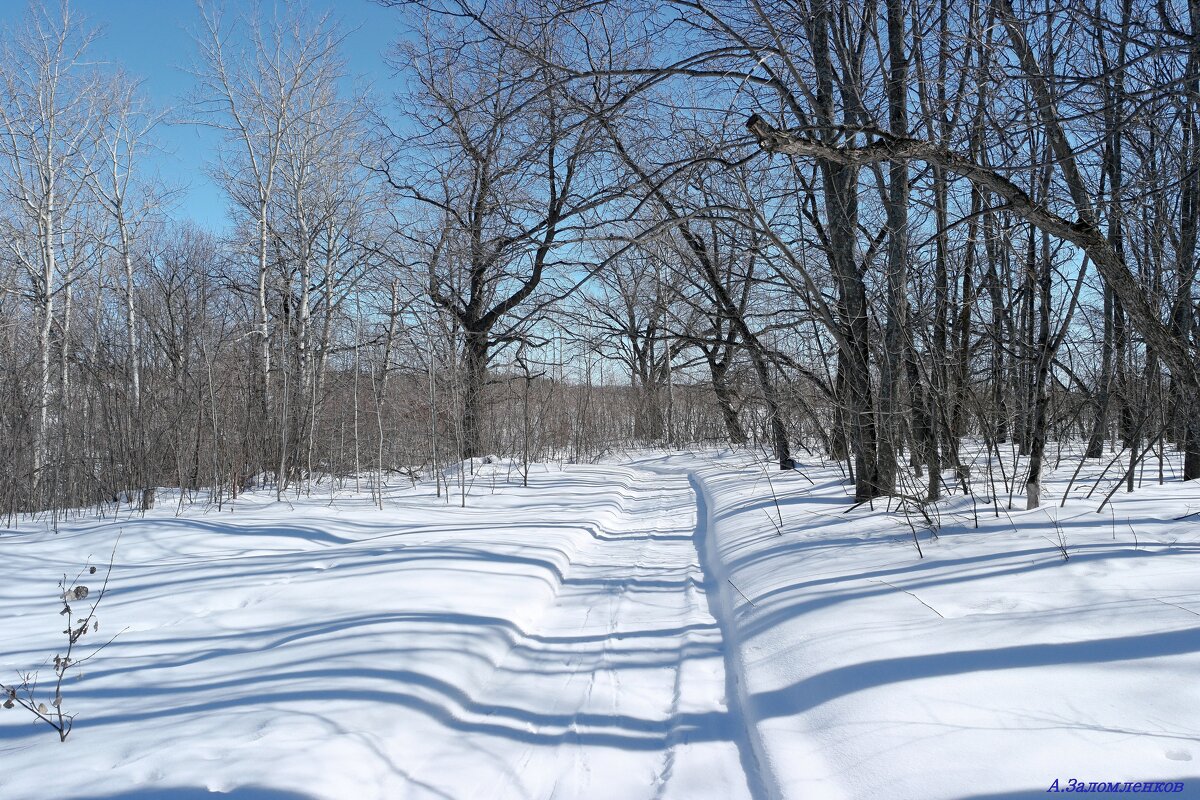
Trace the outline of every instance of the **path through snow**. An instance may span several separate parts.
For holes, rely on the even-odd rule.
[[[240,498],[233,511],[165,506],[146,516],[75,520],[54,533],[33,522],[0,534],[0,675],[43,666],[62,643],[56,582],[88,557],[104,562],[121,531],[110,595],[100,609],[101,633],[127,629],[64,689],[65,707],[80,716],[67,744],[17,710],[0,711],[0,799],[201,800],[214,792],[238,800],[758,798],[944,800],[1025,800],[1060,782],[1173,781],[1174,797],[1199,797],[1200,641],[1200,497],[1196,483],[1169,483],[1115,496],[1102,515],[1085,497],[1035,511],[997,510],[982,496],[950,498],[937,507],[938,535],[920,525],[923,558],[913,548],[913,529],[885,503],[851,509],[837,465],[805,464],[797,474],[779,475],[746,455],[640,455],[634,464],[536,468],[526,489],[504,463],[484,466],[474,478],[466,509],[447,504],[423,487],[391,491],[381,512],[362,494],[277,501],[266,492]],[[1048,493],[1064,489],[1066,467],[1047,480]]]
[[[725,681],[721,631],[708,607],[705,582],[692,534],[696,521],[695,499],[685,476],[656,474],[632,468],[613,468],[594,477],[619,487],[620,512],[602,527],[591,528],[592,536],[571,559],[554,602],[543,611],[523,640],[511,649],[476,697],[483,707],[532,709],[523,724],[528,736],[494,736],[463,743],[462,763],[474,763],[473,753],[487,753],[470,796],[569,797],[744,797],[748,790],[739,763],[737,722],[724,707]],[[588,480],[559,494],[566,510],[586,505],[596,488]]]
[[[502,483],[492,494],[487,473],[477,478],[466,509],[446,507],[422,491],[400,493],[381,513],[362,499],[304,498],[280,505],[263,496],[241,499],[234,513],[163,508],[144,518],[70,524],[57,535],[31,527],[3,536],[10,581],[0,587],[1,624],[17,634],[0,663],[6,675],[40,662],[56,646],[55,579],[91,554],[102,557],[122,530],[111,594],[99,611],[106,629],[129,627],[64,694],[80,723],[63,751],[49,732],[10,712],[0,716],[0,796],[13,799],[53,796],[182,798],[210,790],[247,798],[740,798],[762,793],[748,785],[743,724],[726,704],[725,652],[693,536],[697,504],[684,471],[618,466],[573,466],[534,474],[529,490]]]

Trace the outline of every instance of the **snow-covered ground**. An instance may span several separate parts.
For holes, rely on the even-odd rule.
[[[55,533],[32,521],[0,534],[0,674],[5,682],[52,657],[62,640],[56,582],[88,559],[103,563],[121,535],[99,629],[83,652],[124,631],[64,688],[63,707],[79,716],[66,744],[20,709],[0,711],[0,798],[188,798],[220,793],[244,800],[319,798],[1013,798],[1043,796],[1054,781],[1184,781],[1184,798],[1200,794],[1200,516],[1176,519],[1200,508],[1200,486],[1176,483],[1144,488],[1096,514],[1099,497],[1056,506],[1062,487],[1047,481],[1048,510],[995,512],[989,503],[956,498],[940,507],[937,539],[920,517],[912,519],[925,557],[919,559],[907,519],[878,505],[851,510],[837,469],[803,464],[803,474],[773,475],[742,455],[643,454],[619,464],[536,467],[525,489],[505,464],[481,466],[464,509],[439,501],[426,486],[391,490],[381,511],[365,496],[290,498],[250,494],[222,512],[195,505],[178,514],[167,497],[153,513],[72,521]]]
[[[1098,515],[1099,496],[1056,506],[1069,471],[1048,483],[1053,505],[1036,511],[1009,511],[956,499],[943,507],[936,541],[919,515],[912,514],[925,557],[918,559],[911,529],[902,515],[883,514],[884,504],[850,510],[837,470],[812,468],[774,481],[778,512],[762,471],[751,491],[753,470],[700,469],[708,526],[716,531],[721,574],[742,592],[733,594],[739,676],[745,680],[744,709],[763,755],[764,774],[788,798],[1011,798],[1044,796],[1054,782],[1184,781],[1182,796],[1200,797],[1200,737],[1200,518],[1174,519],[1200,509],[1200,485],[1175,483],[1115,496],[1113,505]],[[782,534],[769,520],[782,513]]]

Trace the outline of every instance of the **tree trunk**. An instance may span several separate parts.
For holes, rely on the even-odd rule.
[[[1200,214],[1200,2],[1193,1],[1188,4],[1191,33],[1185,90],[1186,97],[1181,156],[1180,230],[1176,259],[1177,290],[1172,317],[1172,330],[1180,342],[1191,344],[1195,353],[1200,343],[1196,338],[1196,325],[1192,294],[1196,273],[1196,252]],[[1184,480],[1200,479],[1200,389],[1190,382],[1182,371],[1171,369],[1172,381],[1184,456]],[[1196,371],[1200,373],[1200,359],[1196,359]]]
[[[738,416],[734,403],[733,393],[728,384],[728,361],[719,360],[714,356],[706,353],[706,359],[709,365],[712,387],[730,443],[735,446],[745,444],[747,440],[747,435]]]
[[[482,418],[484,407],[484,393],[487,377],[487,367],[490,343],[488,332],[477,330],[466,330],[463,348],[464,370],[464,391],[462,415],[462,426],[463,436],[460,455],[464,460],[483,456],[482,427]]]
[[[260,432],[260,451],[255,455],[258,460],[255,466],[256,471],[264,468],[267,454],[269,450],[270,386],[271,353],[270,330],[270,318],[267,300],[268,257],[267,250],[268,226],[266,201],[264,199],[259,210],[259,230],[257,292],[258,330],[256,331],[258,340],[258,358],[257,385],[259,419],[256,426]]]
[[[899,401],[904,362],[904,340],[907,335],[907,290],[909,175],[908,165],[900,160],[889,164],[887,193],[884,199],[888,233],[887,260],[887,318],[884,337],[884,357],[880,367],[879,409],[881,422],[878,452],[878,478],[881,491],[894,491],[897,464],[896,447],[899,430]],[[890,130],[894,136],[908,135],[907,94],[908,63],[905,47],[904,3],[900,0],[887,0],[888,71],[887,90]]]
[[[1050,260],[1049,235],[1042,233],[1042,251],[1037,278],[1038,292],[1038,329],[1036,349],[1037,359],[1034,377],[1034,399],[1029,440],[1029,468],[1026,485],[1027,509],[1039,508],[1040,503],[1040,483],[1046,443],[1047,415],[1049,402],[1048,382],[1049,370],[1053,355],[1050,351],[1050,325],[1052,272]],[[1031,228],[1030,235],[1035,235]]]

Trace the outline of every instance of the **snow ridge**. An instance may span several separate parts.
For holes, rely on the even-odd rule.
[[[713,534],[711,504],[703,479],[697,472],[689,471],[688,477],[697,505],[694,538],[705,578],[705,593],[712,616],[716,619],[722,635],[725,666],[727,707],[734,730],[741,735],[736,737],[750,791],[756,800],[782,800],[783,794],[773,775],[770,759],[755,719],[745,680],[745,657],[737,631],[734,600],[731,596],[728,577]]]

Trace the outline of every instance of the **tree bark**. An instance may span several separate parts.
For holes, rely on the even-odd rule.
[[[884,199],[888,232],[887,259],[887,317],[884,336],[884,357],[880,366],[879,410],[881,423],[878,452],[878,478],[880,490],[894,491],[897,465],[896,445],[899,429],[899,402],[904,363],[904,338],[911,335],[907,330],[907,287],[909,184],[909,173],[906,161],[892,161],[889,166],[887,191]],[[890,132],[898,137],[908,134],[908,62],[905,46],[904,3],[900,0],[886,0],[888,47],[888,63],[887,92]]]
[[[465,330],[463,348],[464,370],[464,389],[462,419],[463,438],[460,456],[463,460],[484,456],[482,438],[482,418],[484,407],[484,394],[487,377],[487,367],[489,355],[490,338],[487,330]]]

